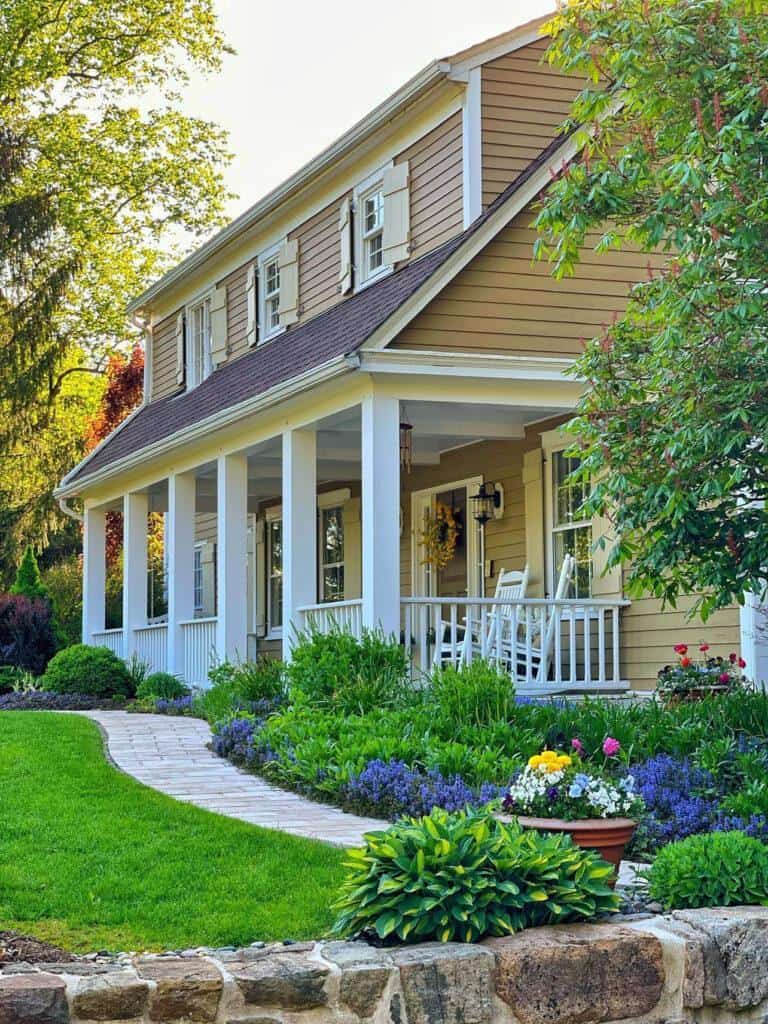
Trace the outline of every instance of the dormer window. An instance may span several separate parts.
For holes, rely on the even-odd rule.
[[[264,265],[264,314],[265,334],[268,336],[280,328],[279,306],[280,302],[280,272],[278,259],[274,258]]]
[[[380,183],[361,198],[360,202],[362,235],[361,240],[362,244],[361,277],[364,282],[381,273],[384,268],[383,237],[384,231],[384,203],[383,190]]]
[[[211,302],[209,296],[189,307],[187,316],[188,332],[187,387],[191,388],[198,385],[209,376],[212,371],[211,338]]]

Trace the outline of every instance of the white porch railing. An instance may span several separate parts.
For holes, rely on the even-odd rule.
[[[184,642],[184,677],[186,684],[194,686],[208,686],[208,675],[210,670],[216,662],[216,625],[218,620],[214,617],[189,620],[181,623]]]
[[[167,623],[156,623],[140,627],[134,629],[134,649],[139,660],[147,665],[150,672],[165,672],[167,668],[167,648],[168,628]]]
[[[123,630],[120,628],[105,630],[93,633],[91,637],[91,645],[96,646],[106,647],[119,657],[123,657]]]
[[[622,679],[620,663],[620,611],[628,601],[523,599],[510,606],[509,600],[490,598],[469,598],[457,599],[414,597],[401,600],[403,636],[410,645],[414,667],[425,673],[437,664],[460,666],[480,656],[500,664],[511,674],[519,693],[551,693],[555,692],[624,689],[629,685]]]
[[[357,599],[305,606],[298,609],[301,619],[300,623],[296,624],[298,629],[314,628],[323,634],[329,632],[334,628],[346,632],[359,639],[362,634],[362,599]]]

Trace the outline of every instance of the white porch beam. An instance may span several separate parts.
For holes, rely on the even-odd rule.
[[[195,478],[193,474],[172,474],[168,479],[168,503],[166,541],[167,545],[168,583],[168,613],[167,654],[168,672],[183,679],[185,671],[184,631],[179,623],[194,618],[194,551],[196,502],[195,489]]]
[[[219,456],[217,464],[217,607],[216,652],[220,660],[245,660],[247,652],[247,458],[243,453]]]
[[[123,657],[127,659],[135,652],[134,630],[147,624],[147,550],[148,516],[148,496],[146,492],[129,492],[124,495],[123,510]]]
[[[400,549],[399,528],[400,506],[399,399],[374,392],[363,398],[361,439],[362,461],[362,620],[365,627],[382,629],[385,635],[400,635]]]
[[[317,590],[317,563],[316,484],[317,462],[316,431],[308,429],[288,430],[283,433],[283,481],[282,486],[283,546],[283,612],[282,643],[284,660],[289,660],[295,638],[294,625],[299,623],[298,608],[315,603]]]
[[[105,627],[106,546],[106,512],[101,508],[86,508],[84,512],[83,531],[83,590],[82,623],[83,643],[92,644],[94,634],[103,631]]]

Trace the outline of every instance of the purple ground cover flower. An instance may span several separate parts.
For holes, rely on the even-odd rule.
[[[191,712],[192,708],[193,699],[191,695],[187,695],[179,698],[170,699],[158,698],[155,702],[155,713],[174,715],[183,715]]]

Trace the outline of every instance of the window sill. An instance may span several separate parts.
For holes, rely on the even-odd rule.
[[[356,284],[353,293],[356,294],[364,290],[393,273],[394,269],[393,265],[389,265],[369,277],[364,281]]]

